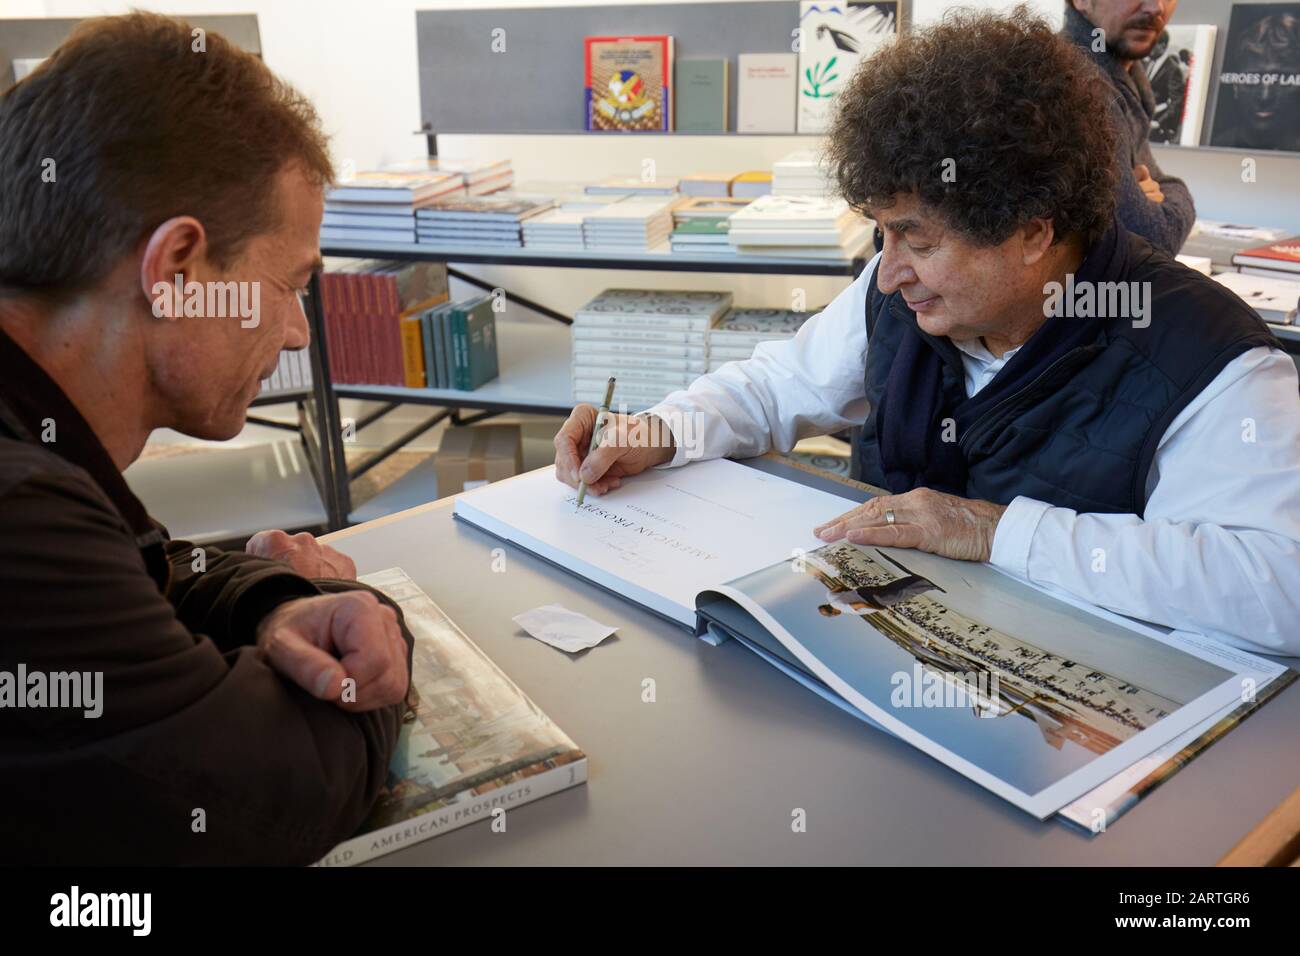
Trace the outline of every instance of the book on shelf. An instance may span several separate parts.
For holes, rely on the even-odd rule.
[[[617,493],[576,505],[576,494],[545,468],[465,493],[454,502],[455,516],[716,644],[731,640],[868,728],[885,731],[1040,820],[1064,813],[1090,795],[1111,794],[1100,806],[1112,810],[1141,787],[1125,776],[1157,752],[1170,761],[1190,738],[1204,741],[1238,713],[1244,686],[1259,694],[1275,680],[1290,680],[1286,666],[1198,635],[1156,628],[1030,585],[989,565],[948,559],[925,552],[819,541],[811,529],[858,506],[858,502],[721,458],[625,477]]]
[[[752,199],[770,194],[772,190],[772,172],[764,170],[746,171],[739,174],[732,180],[732,197]]]
[[[829,175],[818,151],[810,149],[796,151],[773,163],[773,173],[772,194],[777,195],[800,195],[816,197],[828,197],[832,191]]]
[[[673,94],[675,99],[673,128],[677,131],[710,132],[726,132],[729,126],[729,60],[725,58],[681,58],[676,61]]]
[[[1248,267],[1296,276],[1300,279],[1300,235],[1243,250],[1233,255],[1232,264],[1241,267]]]
[[[667,131],[673,129],[673,99],[674,41],[671,35],[617,37],[603,36],[584,38],[584,68],[585,128],[590,131]]]
[[[737,133],[790,134],[796,132],[796,107],[798,55],[794,53],[740,53],[737,59]]]
[[[1249,149],[1300,151],[1300,55],[1297,51],[1296,23],[1300,21],[1300,2],[1282,3],[1233,3],[1232,10],[1218,75],[1218,87],[1211,145]]]
[[[1154,97],[1155,110],[1150,122],[1149,140],[1158,143],[1175,143],[1187,146],[1199,145],[1207,106],[1217,27],[1213,25],[1170,25],[1164,30],[1149,54],[1140,64],[1146,75]]]
[[[310,353],[304,349],[297,351],[281,351],[275,371],[272,375],[261,383],[260,396],[265,397],[284,392],[289,392],[310,388],[313,382]]]
[[[426,157],[412,160],[395,162],[384,167],[384,171],[408,172],[435,171],[460,177],[466,194],[472,196],[486,195],[510,188],[514,181],[512,163],[509,158],[481,159],[451,159],[440,157]]]
[[[1300,303],[1300,281],[1290,277],[1269,277],[1236,272],[1225,272],[1211,276],[1214,280],[1229,289],[1254,309],[1265,321],[1280,325],[1297,324],[1297,310]]]
[[[832,199],[810,196],[769,196],[760,197],[731,217],[728,235],[729,242],[742,254],[825,259],[846,259],[860,251],[871,238],[874,225],[857,216],[842,199]]]
[[[358,580],[384,593],[396,603],[414,640],[411,668],[410,712],[402,724],[385,783],[375,804],[356,835],[335,847],[317,866],[353,866],[464,826],[492,820],[498,809],[515,813],[523,805],[587,781],[587,758],[577,745],[468,637],[433,600],[398,567],[360,576]]]
[[[714,197],[697,196],[683,199],[672,208],[673,220],[677,222],[698,218],[716,219],[722,217],[728,217],[735,212],[746,207],[753,200],[745,197],[718,196]]]
[[[634,196],[671,196],[678,192],[679,180],[674,178],[665,178],[649,180],[635,177],[610,177],[598,183],[586,185],[584,191],[587,196],[610,195],[622,197]]]
[[[583,235],[586,248],[601,251],[645,251],[663,243],[671,233],[673,225],[672,211],[678,200],[674,197],[647,196],[631,198],[589,211],[583,217]]]
[[[326,194],[327,201],[334,203],[350,202],[397,205],[411,207],[434,198],[464,192],[463,180],[459,175],[434,171],[422,172],[381,171],[360,171],[352,178],[331,187]]]
[[[700,197],[725,198],[730,196],[731,182],[736,177],[736,172],[701,172],[683,176],[678,179],[678,190],[683,196]]]
[[[320,274],[321,305],[332,380],[340,384],[368,384],[417,387],[423,385],[422,344],[404,320],[448,299],[446,265],[434,262],[390,262],[379,260],[348,260]]]
[[[725,292],[661,290],[608,289],[574,313],[571,372],[574,398],[578,401],[599,401],[609,374],[617,376],[615,399],[630,406],[644,407],[685,386],[707,370],[707,332],[731,304],[732,294]]]
[[[798,55],[797,131],[801,134],[818,134],[827,132],[835,107],[835,98],[849,82],[859,63],[898,35],[899,3],[895,0],[887,2],[859,2],[855,0],[801,0],[798,24],[801,44]]]
[[[811,312],[769,308],[741,307],[730,309],[708,332],[709,372],[715,371],[725,362],[749,359],[756,346],[764,342],[793,338],[805,322],[816,313]]]
[[[498,377],[499,367],[495,314],[492,295],[480,295],[456,302],[444,303],[427,310],[420,316],[426,387],[470,391]]]

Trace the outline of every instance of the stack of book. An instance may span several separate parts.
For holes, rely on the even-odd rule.
[[[555,206],[551,200],[538,198],[469,196],[464,198],[437,201],[416,210],[417,239],[420,244],[452,245],[470,249],[517,249],[522,247],[521,223]]]
[[[831,195],[832,191],[827,171],[817,150],[808,149],[794,152],[773,164],[772,195],[794,195],[820,197]]]
[[[733,172],[723,173],[700,173],[681,177],[678,182],[678,191],[684,195],[694,197],[727,197],[731,195],[731,185],[737,174]]]
[[[1300,282],[1251,274],[1224,272],[1212,276],[1216,281],[1228,288],[1254,309],[1265,321],[1280,325],[1297,324],[1297,312],[1300,307]]]
[[[313,381],[310,355],[306,350],[298,351],[282,351],[276,368],[271,377],[262,382],[260,394],[266,396],[289,391],[293,391],[311,387]]]
[[[416,330],[410,334],[419,336],[422,346],[424,378],[420,385],[430,388],[472,390],[498,377],[499,369],[495,315],[492,295],[480,295],[468,299],[435,305],[407,319],[408,326]]]
[[[1180,251],[1186,255],[1208,257],[1216,269],[1234,268],[1233,258],[1236,254],[1270,243],[1280,242],[1289,235],[1289,230],[1249,225],[1197,219],[1191,233]]]
[[[645,252],[663,244],[673,230],[672,211],[677,201],[674,197],[630,197],[588,212],[583,219],[584,245],[589,250],[608,252]]]
[[[731,292],[612,289],[601,293],[575,313],[573,327],[573,393],[575,401],[601,403],[607,380],[612,374],[617,380],[614,396],[615,406],[644,409],[663,399],[667,394],[685,387],[708,369],[708,331],[732,304]]]
[[[586,211],[555,208],[524,220],[520,237],[525,247],[535,249],[557,251],[581,251],[585,248],[583,236],[583,222]]]
[[[873,224],[858,217],[843,200],[798,196],[763,196],[732,216],[728,235],[729,241],[739,253],[751,255],[843,260],[857,254],[871,240]]]
[[[734,250],[728,242],[729,221],[732,214],[747,205],[750,200],[727,197],[711,198],[697,197],[684,200],[672,211],[674,227],[670,240],[671,249],[675,253],[721,255],[734,255]]]
[[[434,171],[412,172],[385,171],[366,171],[333,187],[327,193],[321,235],[322,243],[357,242],[383,242],[414,243],[416,239],[415,209],[438,199],[464,196],[464,186],[460,175]]]
[[[708,371],[713,372],[728,362],[749,359],[758,344],[768,341],[793,338],[805,321],[816,313],[777,309],[753,308],[733,308],[707,333],[708,349]]]
[[[447,271],[444,263],[426,262],[405,263],[370,260],[349,260],[321,274],[320,289],[332,381],[342,384],[370,384],[415,387],[424,386],[423,353],[417,328],[413,331],[407,319],[448,299]]]

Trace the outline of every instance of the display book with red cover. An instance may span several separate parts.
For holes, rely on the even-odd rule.
[[[422,311],[448,299],[446,264],[434,262],[407,263],[356,259],[321,275],[320,287],[331,377],[335,383],[421,387],[424,383],[424,363],[417,318],[412,339],[410,321]]]
[[[671,131],[674,127],[674,101],[673,86],[674,38],[668,35],[622,35],[584,37],[584,127],[590,131]]]
[[[1300,236],[1290,238],[1244,250],[1233,255],[1232,260],[1233,264],[1239,267],[1268,270],[1272,272],[1288,273],[1300,279]]]

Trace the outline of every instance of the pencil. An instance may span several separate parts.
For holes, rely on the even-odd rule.
[[[588,451],[589,456],[598,447],[604,428],[609,416],[609,412],[616,378],[612,376],[608,379],[606,391],[603,402],[598,412]],[[586,494],[586,483],[580,480],[575,511],[581,508]]]

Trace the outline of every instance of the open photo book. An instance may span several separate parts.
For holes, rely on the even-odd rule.
[[[812,528],[856,506],[858,502],[724,459],[643,473],[577,508],[576,493],[546,468],[465,493],[455,500],[455,516],[716,643],[733,638],[801,684],[871,725],[893,734],[1042,820],[1054,814],[1096,832],[1159,782],[1170,761],[1185,761],[1201,739],[1219,737],[1262,699],[1295,676],[1283,666],[1197,635],[1167,631],[1046,593],[984,564],[955,561],[916,551],[820,542]]]

